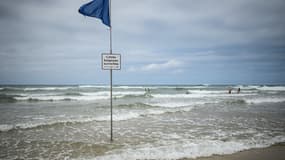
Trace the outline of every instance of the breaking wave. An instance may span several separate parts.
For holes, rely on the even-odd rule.
[[[93,117],[89,116],[69,117],[65,117],[65,119],[55,120],[58,118],[56,117],[52,117],[54,118],[48,117],[46,118],[47,120],[43,122],[34,121],[24,123],[20,123],[12,125],[6,124],[0,124],[0,131],[3,132],[20,129],[30,129],[42,127],[49,127],[60,126],[77,124],[82,123],[86,123],[95,121],[100,122],[106,121],[110,121],[110,115],[101,115],[103,116],[99,116]],[[128,111],[113,114],[113,121],[123,121],[147,116],[165,114],[169,113],[182,112],[187,112],[191,111],[194,107],[181,107],[165,109],[158,108],[157,106],[147,105],[149,104],[137,103],[139,104],[127,105],[123,106],[125,105],[117,106],[123,108],[123,107],[132,108],[144,106],[144,108],[140,108],[140,110],[134,110],[127,112]]]
[[[267,103],[276,103],[285,102],[285,98],[278,98],[276,97],[272,98],[264,97],[262,98],[258,98],[246,99],[246,102],[250,104],[254,104]]]
[[[94,158],[97,160],[110,160],[117,159],[115,160],[136,159],[180,159],[189,158],[194,159],[200,157],[208,157],[214,155],[219,155],[232,154],[241,151],[256,148],[265,148],[277,143],[284,142],[285,138],[284,136],[278,136],[270,139],[256,142],[240,141],[230,141],[226,142],[218,140],[204,140],[188,142],[185,140],[186,142],[170,144],[171,145],[158,146],[142,145],[135,148],[119,149],[112,152],[106,155]],[[93,157],[89,159],[94,159]]]
[[[22,97],[19,95],[12,95],[0,94],[0,102],[3,102],[1,103],[6,102],[16,102],[17,101],[16,97]]]

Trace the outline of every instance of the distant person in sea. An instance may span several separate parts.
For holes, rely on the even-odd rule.
[[[150,93],[150,89],[149,88],[145,88],[145,95],[149,95]]]
[[[232,90],[232,88],[229,88],[228,93],[229,94],[231,94]]]
[[[238,95],[240,92],[240,88],[238,88],[237,93]]]

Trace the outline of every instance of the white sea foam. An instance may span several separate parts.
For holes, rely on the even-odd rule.
[[[146,104],[154,106],[167,107],[172,108],[186,106],[191,105],[189,103],[177,102],[159,102],[155,103],[148,103]]]
[[[9,130],[13,129],[13,125],[4,124],[0,124],[0,131],[5,132],[5,131],[9,131]]]
[[[249,86],[245,85],[239,85],[235,87],[237,87],[243,89],[241,90],[245,89],[243,90],[249,90],[256,89],[261,86],[253,85],[247,85]]]
[[[117,94],[118,96],[121,95],[125,96],[126,95],[143,95],[146,93],[143,91],[127,91],[123,92],[114,92],[115,97]]]
[[[229,90],[189,90],[187,91],[191,94],[205,95],[209,95],[212,96],[210,95],[216,96],[214,95],[218,96],[221,95],[226,96],[224,95],[229,96],[228,91]],[[256,90],[242,90],[238,95],[237,93],[237,89],[233,89],[235,90],[232,90],[232,94],[230,94],[231,96],[234,95],[238,96],[242,95],[240,96],[247,95],[256,95],[258,91]]]
[[[133,95],[143,95],[146,93],[142,91],[115,91],[111,94],[113,94],[113,96],[118,96]],[[81,92],[80,94],[88,96],[109,96],[110,94],[110,92],[108,91],[102,91],[98,92]]]
[[[249,103],[257,104],[264,103],[274,103],[285,102],[285,98],[269,97],[258,97],[260,98],[256,98],[246,99],[246,102]]]
[[[285,91],[285,86],[266,86],[252,85],[246,86],[240,85],[242,86],[237,86],[243,90],[255,90],[270,91]]]
[[[158,146],[158,147],[146,145],[147,146],[140,146],[136,148],[130,148],[122,150],[117,150],[113,152],[113,154],[97,157],[94,159],[101,160],[110,160],[117,159],[115,160],[137,159],[172,159],[191,158],[195,158],[205,156],[210,156],[214,154],[221,154],[219,155],[227,154],[231,154],[239,151],[244,150],[251,148],[251,146],[246,146],[245,144],[237,142],[226,142],[210,140],[203,140],[205,141],[192,142],[194,143],[175,144],[164,146]]]
[[[69,123],[67,122],[74,123],[83,123],[95,121],[110,121],[110,115],[94,116],[80,116],[70,117],[63,115],[59,115],[61,116],[51,117],[42,117],[38,118],[28,117],[33,119],[35,121],[28,121],[24,123],[18,123],[13,125],[7,124],[1,124],[0,127],[0,131],[4,132],[7,131],[14,129],[24,129],[35,128],[35,127],[51,125],[59,123]],[[123,111],[118,112],[113,114],[113,121],[121,121],[128,120],[141,117],[143,116],[152,115],[158,115],[166,113],[173,113],[179,111],[188,111],[192,110],[192,107],[179,107],[181,108],[177,108],[171,109],[173,108],[165,109],[157,108],[141,110]]]
[[[55,124],[60,123],[82,123],[96,121],[104,121],[97,117],[81,116],[74,117],[70,117],[62,116],[62,115],[58,117],[42,117],[40,122],[39,119],[34,120],[36,121],[28,121],[24,123],[19,123],[11,125],[12,124],[4,124],[0,125],[0,131],[5,132],[3,131],[8,131],[14,129],[26,129],[35,128],[41,126],[46,126]]]
[[[206,101],[200,101],[188,102],[184,102],[178,101],[180,102],[171,101],[167,101],[163,102],[163,101],[161,102],[151,102],[145,103],[148,105],[161,107],[172,108],[183,107],[188,106],[201,105],[207,103]]]
[[[54,93],[40,94],[21,94],[21,96],[19,97],[15,97],[16,100],[24,101],[25,100],[30,100],[49,101],[57,101],[70,100],[83,101],[102,100],[108,99],[110,96],[110,92],[108,91],[102,91],[98,92],[80,92],[79,94],[83,96],[73,95],[55,95]],[[119,91],[115,91],[114,93],[113,91],[113,96],[117,98],[121,98],[128,95],[136,95],[134,96],[144,95],[145,92],[141,91],[125,91],[121,92]]]
[[[240,97],[244,96],[255,95],[254,93],[250,93],[234,94],[226,94],[228,93],[220,94],[205,94],[201,93],[203,94],[153,94],[151,95],[155,98],[199,98],[216,97]]]
[[[188,111],[192,110],[192,107],[179,107],[181,108],[177,108],[171,109],[172,108],[166,109],[157,108],[151,109],[139,110],[135,110],[126,112],[122,112],[114,114],[113,116],[113,120],[116,121],[122,121],[140,117],[150,115],[158,115],[166,113],[172,113],[180,111]],[[106,116],[101,116],[94,119],[97,121],[109,121],[110,119],[110,115],[104,115]]]
[[[121,121],[128,120],[133,118],[137,118],[141,116],[141,114],[134,112],[130,112],[122,114],[117,115],[119,114],[114,114],[113,117],[113,121]],[[108,116],[104,116],[98,117],[97,116],[96,121],[110,121],[110,115],[106,115]]]
[[[108,88],[111,86],[103,85],[81,85],[77,87],[81,88]]]
[[[15,97],[16,100],[23,101],[27,100],[31,101],[29,100],[42,101],[60,101],[71,100],[84,101],[101,100],[107,99],[110,97],[106,96],[41,96],[31,95],[33,96],[21,97]]]
[[[194,94],[225,94],[229,91],[225,90],[188,90],[189,93]]]
[[[120,98],[120,97],[128,95],[133,95],[137,96],[139,95],[143,95],[146,93],[142,91],[115,91],[112,93],[114,97],[115,96],[116,96]],[[87,96],[110,96],[110,92],[108,91],[101,91],[99,92],[94,92],[86,93],[88,92],[82,93],[81,93],[82,95]]]
[[[37,87],[39,88],[35,87],[31,87],[33,88],[25,88],[22,90],[27,91],[31,91],[44,90],[48,91],[57,90],[65,90],[73,88],[74,87]]]
[[[201,95],[187,94],[153,94],[151,95],[155,98],[196,98],[194,97],[199,98],[201,97]]]
[[[125,89],[143,89],[146,87],[140,86],[116,86],[112,88]]]
[[[226,142],[217,140],[197,140],[189,142],[179,143],[170,144],[161,146],[153,146],[149,144],[145,145],[137,146],[132,148],[128,148],[115,150],[106,155],[101,156],[94,158],[89,159],[104,160],[110,160],[117,159],[115,160],[136,159],[172,159],[191,158],[206,157],[214,155],[222,155],[235,153],[237,152],[254,148],[262,148],[267,147],[276,143],[283,142],[285,141],[285,137],[281,136],[277,136],[279,137],[274,137],[270,139],[264,140],[258,142],[242,141],[230,141]]]
[[[263,86],[261,87],[257,87],[258,90],[263,90],[268,91],[266,90],[271,91],[285,91],[285,86]]]
[[[110,94],[110,92],[106,91],[102,91],[98,92],[80,92],[81,95],[86,96],[109,96]]]

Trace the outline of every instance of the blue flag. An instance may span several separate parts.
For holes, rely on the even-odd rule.
[[[95,17],[101,19],[104,24],[110,27],[111,26],[110,22],[109,9],[109,0],[94,0],[90,2],[81,6],[79,9],[79,13],[83,14],[85,16]]]

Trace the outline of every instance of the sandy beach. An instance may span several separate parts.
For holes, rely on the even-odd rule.
[[[204,157],[193,159],[181,159],[184,160],[284,160],[285,158],[285,144],[283,143],[281,144],[274,145],[272,146],[267,148],[253,149],[248,150],[239,152],[237,153],[226,155],[216,155],[208,157]]]

